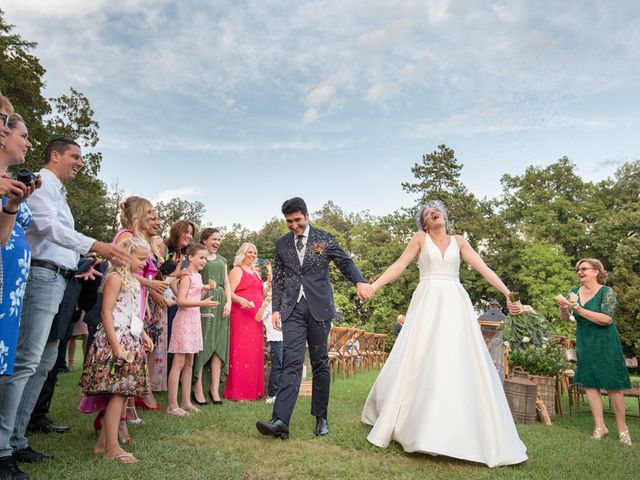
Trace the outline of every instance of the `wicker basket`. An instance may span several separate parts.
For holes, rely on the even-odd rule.
[[[526,424],[531,424],[536,422],[536,406],[537,384],[528,379],[528,375],[520,368],[520,372],[514,371],[504,382],[504,391],[515,423]]]
[[[554,377],[531,375],[529,377],[537,386],[537,394],[541,397],[550,418],[553,421],[555,417],[555,406],[556,384],[556,378]]]

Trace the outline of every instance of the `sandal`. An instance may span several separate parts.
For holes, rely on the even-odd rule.
[[[104,459],[109,460],[114,460],[119,462],[123,464],[131,464],[135,463],[139,461],[134,455],[128,452],[123,451],[110,458],[106,456],[103,456]]]
[[[604,427],[596,427],[593,432],[591,438],[595,440],[601,440],[608,436],[609,432],[606,426]]]
[[[134,425],[144,424],[144,420],[143,420],[138,416],[136,408],[135,403],[132,399],[127,399],[126,413],[127,419],[127,423]]]
[[[633,446],[628,429],[622,432],[619,432],[619,442],[627,446]]]
[[[177,408],[170,410],[166,410],[166,414],[170,416],[181,417],[189,416],[190,414],[178,406]]]
[[[182,405],[180,408],[186,412],[192,413],[196,413],[200,412],[200,410],[192,404],[188,404],[186,405]]]

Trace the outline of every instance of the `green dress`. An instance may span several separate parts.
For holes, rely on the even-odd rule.
[[[608,325],[599,325],[583,317],[577,312],[572,313],[577,322],[576,333],[576,343],[577,365],[574,382],[588,388],[594,388],[612,390],[630,389],[631,385],[618,332],[614,322]],[[579,304],[586,310],[605,314],[615,318],[616,298],[613,290],[604,284],[597,293],[583,305],[579,299]],[[578,295],[578,288],[573,288],[572,292]]]
[[[223,394],[226,377],[228,372],[229,338],[229,317],[223,317],[223,312],[226,300],[225,289],[227,263],[224,257],[217,255],[216,260],[208,261],[201,273],[203,285],[207,285],[211,279],[216,282],[216,288],[206,293],[205,298],[220,302],[219,306],[212,308],[201,308],[201,321],[203,340],[203,350],[197,354],[194,364],[194,377],[203,367],[202,379],[203,391],[207,394],[211,387],[211,359],[215,353],[222,361],[222,365],[220,385],[220,395]]]

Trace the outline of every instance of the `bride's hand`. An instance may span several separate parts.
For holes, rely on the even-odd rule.
[[[507,300],[507,306],[510,314],[513,315],[517,315],[523,312],[523,307],[522,305],[519,301],[514,303]]]

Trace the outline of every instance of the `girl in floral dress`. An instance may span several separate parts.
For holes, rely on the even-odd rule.
[[[183,417],[198,410],[190,401],[191,386],[194,356],[203,349],[202,329],[200,318],[200,307],[211,308],[218,306],[220,302],[209,299],[202,299],[204,293],[214,288],[210,285],[203,286],[200,273],[207,263],[207,249],[202,245],[190,245],[186,253],[188,264],[187,273],[183,275],[179,281],[177,300],[178,310],[174,319],[168,352],[174,354],[171,370],[168,378],[168,401],[167,414],[172,416]],[[178,406],[178,383],[182,381],[182,405]]]
[[[85,396],[107,396],[108,401],[102,422],[102,428],[94,452],[110,460],[114,459],[126,464],[136,462],[136,457],[121,448],[118,441],[118,428],[123,407],[127,397],[146,394],[150,391],[147,373],[146,352],[153,351],[153,343],[143,329],[143,321],[141,315],[141,285],[134,274],[143,268],[149,255],[149,245],[143,239],[132,237],[123,242],[122,246],[130,255],[130,265],[122,267],[110,267],[105,278],[103,289],[102,323],[98,328],[95,337],[84,364],[84,369],[80,382]]]

